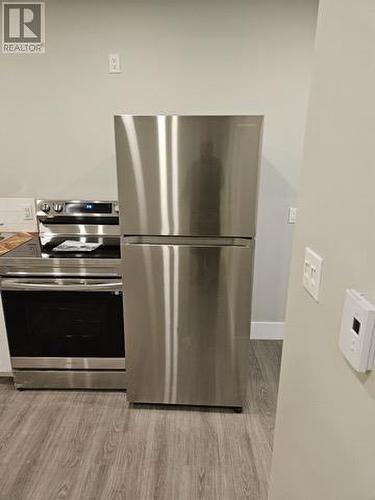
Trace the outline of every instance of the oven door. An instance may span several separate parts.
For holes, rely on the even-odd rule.
[[[1,293],[12,365],[14,369],[30,368],[59,369],[125,369],[125,357],[121,279],[68,279],[8,278],[1,281]]]

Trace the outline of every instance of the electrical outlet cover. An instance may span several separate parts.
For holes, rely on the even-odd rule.
[[[295,207],[289,207],[288,212],[288,224],[294,224],[296,223],[297,213],[297,208]]]
[[[109,66],[109,73],[121,73],[120,55],[118,54],[109,54],[108,58]]]

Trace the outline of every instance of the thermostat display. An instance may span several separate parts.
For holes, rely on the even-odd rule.
[[[360,328],[361,323],[355,318],[353,318],[353,323],[352,327],[353,331],[357,334],[359,334]]]

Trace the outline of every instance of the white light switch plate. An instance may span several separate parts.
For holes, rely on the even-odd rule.
[[[319,302],[319,296],[321,280],[323,258],[316,253],[308,247],[306,247],[305,250],[304,266],[303,271],[303,283],[304,287],[317,302]]]

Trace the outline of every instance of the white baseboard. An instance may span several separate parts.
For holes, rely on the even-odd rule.
[[[251,330],[250,337],[251,339],[272,340],[284,340],[284,330],[285,322],[251,322]]]

